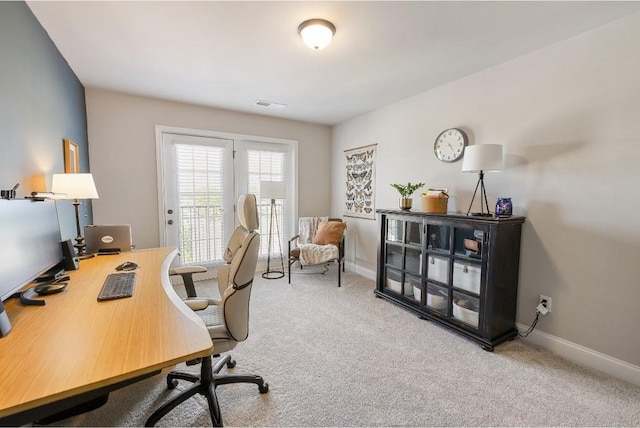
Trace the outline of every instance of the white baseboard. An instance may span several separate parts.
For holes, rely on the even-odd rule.
[[[362,276],[375,281],[377,273],[374,271],[367,269],[361,267],[351,262],[345,262],[345,267],[349,270],[358,274]]]
[[[640,367],[618,359],[544,332],[535,330],[524,340],[548,350],[569,360],[590,368],[598,370],[630,383],[640,386]],[[526,330],[528,326],[517,323],[517,327],[522,331]]]

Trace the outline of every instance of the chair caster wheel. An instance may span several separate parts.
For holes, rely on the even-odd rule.
[[[176,388],[178,384],[178,380],[176,379],[171,379],[167,378],[167,389],[171,390]]]
[[[263,383],[263,384],[258,386],[259,390],[260,393],[262,394],[267,393],[269,389],[269,385],[267,383]]]
[[[236,361],[232,359],[228,359],[230,360],[226,363],[227,368],[234,368],[236,365]]]

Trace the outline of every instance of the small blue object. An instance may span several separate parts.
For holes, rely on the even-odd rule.
[[[512,203],[511,198],[498,198],[495,209],[495,216],[512,216],[513,207]]]

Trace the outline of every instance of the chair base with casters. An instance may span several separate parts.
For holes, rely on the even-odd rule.
[[[247,194],[238,198],[237,211],[239,225],[232,234],[225,251],[224,258],[227,263],[219,267],[216,274],[220,299],[195,297],[195,288],[187,285],[191,278],[185,278],[188,298],[183,302],[201,318],[213,342],[214,357],[228,352],[249,336],[249,303],[253,280],[255,275],[260,244],[260,236],[256,231],[259,226],[258,210],[255,195]],[[218,374],[224,366],[231,368],[235,366],[235,362],[228,356],[222,358],[212,367],[212,355],[202,358],[200,375],[175,371],[166,376],[168,389],[176,388],[178,380],[186,380],[194,384],[181,392],[153,413],[146,422],[146,426],[153,426],[165,415],[187,399],[197,394],[206,396],[213,426],[222,426],[222,417],[216,394],[216,388],[220,385],[232,383],[253,383],[257,385],[260,393],[268,393],[268,386],[262,377],[253,375]],[[170,273],[191,275],[204,268],[193,267],[176,270]]]
[[[206,397],[213,426],[222,427],[223,423],[220,409],[217,398],[216,391],[217,386],[234,383],[253,383],[257,385],[260,393],[266,393],[269,389],[268,385],[261,376],[246,374],[230,374],[220,375],[219,373],[225,365],[229,368],[235,367],[235,362],[228,354],[212,365],[212,356],[203,357],[200,375],[178,371],[170,372],[167,377],[167,389],[174,389],[178,384],[178,380],[185,380],[195,384],[186,389],[156,410],[148,419],[144,425],[148,427],[153,426],[164,416],[187,399],[197,394],[202,395]]]

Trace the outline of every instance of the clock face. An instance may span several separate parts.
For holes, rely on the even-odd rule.
[[[463,157],[465,147],[468,142],[466,134],[461,129],[452,128],[444,131],[438,136],[434,144],[434,151],[437,158],[442,161],[447,162],[454,162]]]

